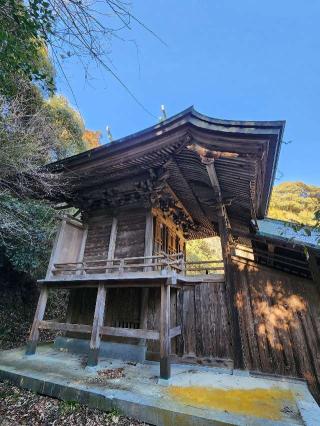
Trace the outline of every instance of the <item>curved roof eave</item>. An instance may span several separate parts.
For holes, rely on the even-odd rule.
[[[198,112],[191,106],[183,111],[155,125],[127,136],[101,146],[50,164],[46,167],[54,171],[61,171],[78,167],[107,157],[125,151],[129,154],[129,150],[141,145],[147,144],[163,137],[172,135],[176,132],[186,132],[195,129],[204,132],[208,135],[212,132],[213,135],[222,135],[226,137],[253,138],[269,139],[271,143],[268,152],[268,158],[263,190],[261,196],[257,213],[259,219],[263,218],[266,214],[269,203],[272,187],[274,183],[275,176],[285,124],[285,121],[247,121],[225,120],[217,119],[209,117]]]
[[[146,143],[148,140],[163,136],[165,134],[178,129],[189,124],[201,130],[231,134],[264,135],[277,136],[279,147],[285,125],[285,121],[247,121],[225,120],[212,118],[198,112],[191,106],[183,111],[167,119],[162,122],[145,129],[103,145],[49,164],[48,166],[54,166],[59,169],[59,165],[64,166],[68,165],[70,166],[74,163],[80,163],[93,160],[98,157],[111,154],[120,150],[130,148],[140,143]]]

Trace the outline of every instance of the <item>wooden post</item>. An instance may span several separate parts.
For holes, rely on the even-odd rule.
[[[241,341],[241,335],[238,310],[236,303],[235,284],[234,279],[233,268],[231,260],[231,228],[226,209],[223,203],[221,188],[214,164],[214,156],[210,158],[202,157],[202,163],[205,164],[213,189],[217,197],[218,217],[218,223],[224,264],[225,274],[226,292],[228,304],[228,315],[230,319],[230,325],[231,339],[233,358],[235,368],[243,368],[244,364],[243,359],[243,355]]]
[[[114,255],[115,251],[117,234],[117,226],[118,220],[116,216],[114,216],[112,220],[112,224],[111,229],[107,256],[108,260],[110,260],[114,259]],[[107,266],[112,266],[112,262],[107,262]]]
[[[100,333],[100,328],[103,327],[105,309],[106,295],[106,290],[105,286],[101,283],[99,283],[97,294],[95,309],[92,329],[90,345],[87,364],[89,366],[93,366],[97,365],[98,361],[99,352],[101,336]]]
[[[39,322],[43,320],[44,315],[46,307],[48,296],[48,288],[45,286],[41,287],[41,288],[37,306],[32,327],[30,333],[25,354],[27,355],[31,355],[35,354],[36,348],[39,338]]]
[[[83,262],[85,249],[87,237],[88,235],[88,226],[86,225],[84,225],[83,233],[82,238],[80,249],[78,257],[77,262]],[[82,264],[82,270],[77,272],[76,274],[85,274],[85,266],[86,265]]]
[[[171,374],[170,355],[171,348],[170,329],[170,285],[161,285],[161,296],[160,319],[160,378],[166,380],[170,379]]]
[[[153,217],[151,207],[147,210],[146,215],[145,240],[144,256],[147,257],[152,256],[153,252]],[[140,329],[147,329],[148,315],[149,288],[142,288],[141,291],[140,316]],[[146,339],[140,339],[139,344],[143,346],[146,344]],[[144,267],[144,271],[147,271],[148,267]],[[152,261],[150,258],[147,263]]]

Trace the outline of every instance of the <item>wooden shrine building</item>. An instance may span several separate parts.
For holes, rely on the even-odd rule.
[[[65,331],[67,336],[90,341],[88,365],[97,364],[101,341],[127,343],[145,348],[147,359],[160,361],[160,378],[170,378],[170,361],[194,362],[210,365],[230,363],[235,367],[264,373],[307,378],[315,394],[319,388],[320,374],[320,345],[319,250],[315,245],[306,257],[305,245],[261,233],[258,225],[265,217],[276,170],[284,127],[284,121],[231,121],[212,119],[189,108],[181,113],[145,130],[83,153],[48,165],[50,171],[61,175],[68,184],[68,191],[53,199],[62,208],[74,207],[75,215],[63,217],[54,245],[46,277],[39,282],[41,293],[27,348],[28,355],[35,352],[40,329]],[[186,241],[220,235],[223,258],[193,263],[185,258]],[[44,319],[48,289],[70,288],[70,295],[66,324]]]

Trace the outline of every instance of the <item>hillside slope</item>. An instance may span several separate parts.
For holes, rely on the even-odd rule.
[[[315,225],[314,212],[320,208],[320,187],[306,184],[302,182],[284,182],[275,186],[274,185],[268,213],[269,218],[298,222],[307,225]],[[189,261],[203,261],[213,259],[222,259],[220,240],[218,237],[202,240],[195,240],[187,243],[187,256]]]
[[[274,186],[271,199],[268,213],[268,217],[275,219],[298,222],[307,225],[315,225],[314,214],[316,210],[320,208],[320,187],[318,186],[308,185],[302,182],[284,182],[275,186]]]

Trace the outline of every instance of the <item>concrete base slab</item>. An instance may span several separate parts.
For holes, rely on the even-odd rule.
[[[172,380],[170,379],[165,379],[159,378],[157,383],[161,386],[167,387],[171,385],[172,384]]]
[[[110,358],[114,358],[129,361],[142,363],[145,361],[147,349],[145,345],[137,345],[102,341],[100,342],[99,356],[107,356]],[[66,352],[81,354],[89,354],[90,366],[96,365],[96,354],[90,353],[89,347],[90,341],[85,339],[69,338],[58,336],[54,342],[54,348],[58,350],[62,350]]]
[[[234,375],[232,370],[219,372],[209,367],[194,366],[179,364],[172,365],[172,376],[170,385],[165,387],[158,384],[159,372],[159,364],[154,362],[136,363],[102,357],[97,368],[85,369],[82,362],[82,356],[55,350],[52,345],[39,345],[36,355],[24,356],[24,349],[6,351],[0,352],[0,378],[9,380],[20,386],[37,392],[64,400],[75,401],[103,410],[117,409],[124,414],[154,425],[184,425],[188,426],[227,425],[261,425],[265,426],[276,425],[280,426],[303,425],[314,426],[320,418],[320,410],[304,383],[284,379],[278,380],[268,378]]]

